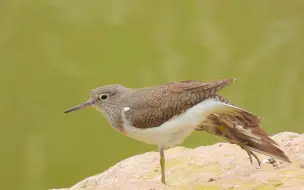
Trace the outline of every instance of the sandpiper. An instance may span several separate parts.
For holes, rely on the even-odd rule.
[[[128,88],[117,84],[102,86],[92,90],[90,100],[65,111],[66,113],[83,108],[94,107],[99,111],[103,112],[110,125],[125,135],[142,142],[158,146],[160,155],[161,177],[161,182],[166,184],[165,173],[165,159],[164,150],[171,148],[180,144],[195,130],[200,131],[205,131],[221,137],[230,142],[238,145],[247,152],[252,164],[252,159],[251,155],[255,157],[259,164],[261,163],[259,159],[253,151],[257,152],[282,160],[286,162],[290,162],[288,157],[284,153],[260,126],[260,122],[261,118],[231,103],[223,97],[218,94],[221,89],[232,83],[234,79],[230,78],[211,82],[204,82],[192,80],[173,82],[156,86],[144,88]]]

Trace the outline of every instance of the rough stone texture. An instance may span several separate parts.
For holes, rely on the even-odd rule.
[[[189,149],[182,147],[177,147],[166,151],[166,174],[168,186],[160,183],[160,177],[159,154],[156,152],[149,152],[141,155],[137,155],[122,161],[101,174],[90,177],[81,181],[70,188],[60,189],[61,190],[113,190],[111,189],[153,190],[208,189],[272,189],[286,190],[304,189],[304,134],[300,134],[289,132],[283,132],[272,137],[286,153],[290,158],[293,164],[284,163],[278,160],[272,163],[268,156],[257,154],[263,163],[260,168],[254,159],[254,165],[250,164],[247,153],[239,148],[238,146],[226,143],[218,143],[214,145]]]

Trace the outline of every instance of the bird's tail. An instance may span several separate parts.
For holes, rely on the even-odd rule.
[[[281,160],[290,163],[289,159],[281,149],[279,148],[277,143],[269,137],[269,135],[259,126],[260,122],[260,118],[242,109],[241,109],[236,112],[217,113],[209,115],[209,116],[196,130],[202,131],[202,130],[223,138],[231,143],[236,144],[244,148]]]

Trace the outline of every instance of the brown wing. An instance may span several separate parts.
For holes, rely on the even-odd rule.
[[[266,141],[273,144],[278,144],[270,138],[268,137],[269,135],[261,128],[260,127],[261,117],[255,115],[247,111],[246,111],[235,114],[230,113],[228,114],[211,114],[206,120],[204,124],[197,128],[197,130],[202,130],[199,128],[203,128],[205,127],[210,130],[216,128],[220,126],[224,126],[236,129],[238,125],[243,127],[244,129],[249,131],[250,129],[250,133],[254,136],[259,137],[263,137],[265,142]],[[240,107],[234,104],[233,104],[228,100],[221,96],[216,94],[214,97],[225,103],[238,107]]]
[[[253,114],[248,111],[243,111],[245,112],[240,112],[244,114],[234,115],[230,113],[230,115],[225,114],[221,115],[212,114],[207,118],[214,121],[220,117],[217,116],[221,116],[223,120],[225,117],[229,117],[230,120],[233,121],[234,125],[241,125],[245,128],[259,128],[259,125],[262,118]],[[241,109],[238,105],[234,104],[230,101],[229,100],[224,98],[224,97],[217,94],[213,96],[226,104],[232,105]]]
[[[235,114],[229,113],[231,114],[211,114],[206,120],[205,124],[201,126],[201,127],[209,125],[213,127],[215,126],[219,126],[224,124],[229,127],[234,128],[238,125],[239,125],[249,130],[254,134],[258,136],[267,136],[267,134],[264,130],[260,128],[260,123],[262,118],[251,113],[247,111],[243,111],[241,115],[240,113],[233,115]],[[240,107],[234,104],[220,95],[217,94],[213,96],[218,99],[223,102],[240,108]],[[273,143],[275,144],[276,142],[269,138],[268,141]],[[198,127],[197,130],[201,130]]]
[[[260,126],[260,117],[254,115],[244,110],[245,111],[235,113],[211,114],[201,125],[196,128],[196,130],[201,131],[205,131],[220,137],[230,142],[260,153],[274,157],[287,162],[290,162],[289,159],[282,150],[277,147],[278,144],[273,140],[268,135]],[[228,104],[233,104],[227,100],[219,95],[215,95],[215,97]]]
[[[147,128],[156,127],[161,125],[165,122],[178,115],[184,112],[189,108],[208,98],[213,96],[220,90],[231,83],[235,79],[226,79],[213,82],[205,83],[198,81],[185,81],[170,83],[163,85],[155,87],[140,89],[134,92],[137,96],[133,96],[130,101],[130,110],[126,111],[125,114],[126,119],[135,127],[140,128]]]

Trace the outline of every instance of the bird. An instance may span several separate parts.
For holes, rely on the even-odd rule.
[[[160,157],[159,162],[161,170],[161,183],[166,184],[165,167],[165,150],[172,148],[183,143],[185,139],[189,137],[193,131],[203,131],[222,138],[233,144],[240,146],[248,155],[251,163],[253,163],[252,156],[256,159],[260,166],[261,162],[254,152],[256,152],[276,158],[285,162],[291,163],[288,157],[260,126],[261,118],[232,103],[219,94],[219,91],[232,83],[236,79],[232,78],[227,78],[208,82],[204,82],[197,80],[184,80],[176,82],[171,82],[154,86],[139,88],[129,88],[119,84],[113,84],[105,85],[92,89],[90,99],[83,103],[66,110],[64,113],[68,113],[85,108],[94,108],[98,111],[103,113],[109,124],[111,126],[122,134],[141,142],[154,145],[158,147]]]

